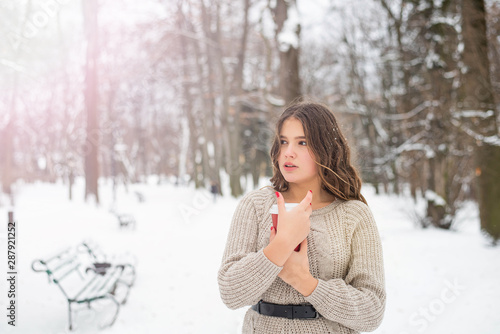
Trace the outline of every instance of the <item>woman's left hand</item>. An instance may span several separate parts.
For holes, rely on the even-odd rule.
[[[310,273],[309,268],[309,262],[307,252],[307,238],[302,241],[300,245],[300,249],[298,252],[294,251],[292,253],[285,263],[282,270],[278,275],[281,279],[293,287],[299,292],[308,294],[313,291],[309,291],[311,287],[311,279],[317,282]],[[271,229],[270,241],[272,241],[276,235],[275,229]]]

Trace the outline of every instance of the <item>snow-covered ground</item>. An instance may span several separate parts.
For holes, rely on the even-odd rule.
[[[214,205],[209,192],[168,184],[158,185],[154,182],[129,186],[128,193],[122,185],[118,189],[116,211],[135,215],[138,223],[136,229],[121,229],[110,211],[112,199],[111,184],[103,182],[100,188],[102,205],[98,207],[82,203],[83,183],[80,179],[74,189],[75,199],[71,202],[67,200],[67,188],[62,184],[16,184],[17,200],[15,210],[18,238],[18,254],[17,319],[15,328],[7,325],[6,310],[7,294],[6,269],[0,281],[0,307],[2,311],[0,333],[67,333],[67,304],[57,287],[48,283],[46,274],[31,271],[31,262],[65,247],[75,245],[85,239],[93,239],[108,254],[126,254],[136,262],[137,278],[126,305],[121,308],[117,321],[111,328],[102,329],[100,333],[198,333],[235,334],[240,332],[246,307],[235,311],[227,309],[220,299],[216,278],[231,218],[239,200],[229,197],[219,198]],[[384,322],[375,333],[392,334],[435,333],[500,334],[500,248],[490,248],[480,234],[476,206],[470,203],[462,210],[457,231],[424,230],[415,228],[410,217],[414,214],[415,206],[410,199],[385,195],[377,196],[371,187],[365,185],[363,192],[376,218],[383,243],[386,275],[387,304]],[[76,312],[76,333],[94,333],[98,331],[97,325],[106,315],[83,309]],[[0,268],[6,268],[6,232],[7,208],[0,207]],[[134,191],[140,191],[146,199],[142,204],[137,199]]]

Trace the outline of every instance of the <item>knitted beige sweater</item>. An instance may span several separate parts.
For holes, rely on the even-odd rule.
[[[312,304],[321,316],[317,319],[290,319],[261,315],[249,308],[245,316],[242,333],[260,333],[264,334],[285,333],[337,333],[352,334],[376,329],[382,321],[386,300],[381,242],[375,222],[368,206],[359,201],[345,201],[337,200],[322,208],[313,211],[310,217],[311,227],[308,237],[308,255],[311,274],[320,281],[312,294],[305,297],[277,276],[283,267],[277,266],[264,255],[263,250],[268,244],[272,222],[269,208],[277,202],[273,189],[266,188],[249,192],[240,202],[233,217],[218,277],[220,292],[223,301],[231,310],[255,304],[260,300],[278,304]]]

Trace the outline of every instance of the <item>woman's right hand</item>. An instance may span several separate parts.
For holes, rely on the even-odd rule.
[[[278,225],[276,237],[291,244],[289,245],[294,248],[306,238],[310,230],[310,222],[309,218],[312,211],[312,191],[308,191],[303,200],[295,207],[291,211],[286,211],[284,198],[281,193],[277,192],[278,216]]]

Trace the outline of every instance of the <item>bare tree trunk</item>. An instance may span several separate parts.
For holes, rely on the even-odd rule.
[[[68,111],[71,103],[70,80],[67,68],[67,55],[62,51],[60,54],[62,67],[64,73],[63,78],[64,82],[63,86],[64,92],[64,106],[63,123],[65,127],[61,136],[64,138],[63,145],[61,145],[61,149],[65,154],[63,162],[63,179],[67,177],[68,187],[68,198],[71,202],[73,198],[74,170],[74,162],[73,153],[71,150],[70,140],[67,131],[72,121]],[[57,25],[59,41],[60,45],[65,49],[66,45],[63,35],[63,30],[61,24],[61,18],[59,12],[57,14]]]
[[[381,3],[388,15],[393,21],[394,29],[396,33],[396,39],[398,56],[400,64],[400,70],[403,75],[403,85],[404,93],[399,98],[401,107],[399,112],[404,114],[412,110],[411,95],[411,87],[410,82],[411,76],[410,69],[407,65],[408,61],[408,55],[407,48],[403,42],[403,33],[402,29],[403,17],[403,6],[402,4],[398,14],[393,13],[390,7],[385,0],[381,0]],[[392,165],[394,176],[394,192],[399,195],[400,187],[398,171],[394,162]],[[416,187],[414,183],[410,181],[410,188],[412,196],[415,200],[416,192]],[[411,137],[407,132],[405,138]],[[409,174],[414,174],[413,169]],[[399,141],[396,146],[402,143]],[[412,165],[410,168],[415,169]]]
[[[301,96],[301,83],[299,73],[299,48],[300,26],[298,23],[296,0],[276,0],[276,6],[273,10],[274,18],[276,25],[276,40],[279,48],[280,64],[280,84],[279,93],[284,100],[286,105]],[[283,39],[284,34],[290,35],[294,34],[296,39],[292,43],[288,40]]]
[[[2,192],[9,196],[10,201],[10,205],[14,205],[13,193],[11,187],[14,178],[13,174],[14,168],[13,164],[14,144],[13,140],[16,118],[16,105],[18,89],[18,76],[16,73],[14,80],[14,86],[10,103],[10,114],[11,116],[9,121],[2,132],[0,132],[0,143],[2,150],[2,154],[0,157],[0,165],[2,170],[1,174]]]
[[[188,60],[189,59],[188,52],[188,46],[191,42],[183,35],[180,36],[180,42],[182,59],[183,87],[183,111],[187,118],[189,133],[189,141],[190,151],[193,155],[194,159],[193,158],[194,167],[191,175],[191,179],[194,180],[196,189],[200,187],[200,182],[198,177],[199,167],[201,167],[199,164],[200,161],[196,157],[198,145],[197,136],[197,129],[193,112],[193,98],[190,91],[191,85],[191,81]],[[187,24],[187,21],[184,13],[181,7],[182,5],[179,1],[178,8],[178,25],[180,30],[184,29]],[[179,176],[183,178],[183,175]]]
[[[451,28],[447,25],[436,23],[429,25],[432,17],[445,14],[457,14],[456,6],[442,4],[439,8],[432,1],[428,1],[428,9],[423,13],[425,23],[428,28],[425,33],[429,36],[426,40],[429,52],[435,55],[440,62],[433,61],[427,71],[426,76],[430,89],[424,92],[424,100],[429,101],[440,101],[429,107],[432,117],[428,118],[430,137],[428,144],[433,152],[432,156],[425,155],[429,163],[428,178],[428,189],[438,195],[441,200],[435,200],[435,196],[427,196],[427,218],[435,227],[447,229],[451,228],[455,216],[458,194],[451,189],[454,182],[450,174],[451,172],[457,180],[462,172],[453,168],[459,164],[459,160],[464,158],[453,155],[449,152],[457,149],[460,141],[456,138],[451,124],[450,113],[454,90],[452,79],[446,78],[445,73],[455,71],[457,65],[453,55],[458,43],[458,38],[456,30]]]
[[[211,80],[213,75],[212,62],[213,57],[211,48],[209,44],[200,45],[199,41],[196,40],[192,42],[196,60],[197,72],[200,78],[196,80],[199,92],[200,108],[202,112],[200,117],[203,117],[202,124],[202,131],[203,139],[200,143],[200,148],[202,153],[203,181],[208,179],[212,182],[220,182],[219,172],[216,168],[216,160],[218,147],[215,146],[215,106],[213,87]],[[211,39],[208,33],[208,23],[204,18],[203,25],[203,30],[207,39]],[[209,144],[213,146],[212,156],[209,151]],[[195,34],[193,27],[188,28]],[[205,54],[203,54],[202,45],[204,48]],[[206,181],[204,186],[207,186]]]
[[[84,17],[87,39],[87,53],[86,68],[85,91],[85,106],[87,117],[87,136],[84,148],[85,160],[85,175],[86,179],[85,196],[86,201],[91,194],[95,197],[96,204],[99,204],[98,183],[99,172],[98,155],[100,137],[99,128],[98,97],[98,72],[97,68],[98,54],[98,44],[97,33],[98,29],[97,16],[98,9],[97,0],[83,0]]]
[[[223,142],[225,154],[226,166],[226,170],[229,175],[231,192],[232,196],[237,197],[243,193],[240,180],[242,170],[239,159],[241,145],[239,132],[239,112],[238,108],[232,108],[229,103],[230,89],[228,83],[227,72],[223,60],[224,55],[221,40],[220,17],[220,5],[216,3],[215,12],[215,19],[208,14],[208,8],[203,3],[202,8],[202,14],[204,18],[205,25],[205,33],[209,36],[213,35],[215,44],[213,48],[215,56],[214,64],[218,70],[220,88],[221,94],[221,126]],[[215,30],[212,35],[210,26],[215,22]]]
[[[486,140],[477,140],[498,135],[497,113],[490,78],[490,63],[488,57],[488,43],[486,33],[486,17],[484,0],[463,0],[462,5],[462,22],[464,46],[463,59],[465,70],[462,79],[462,90],[460,95],[461,109],[471,111],[477,117],[469,117],[465,126],[475,133],[474,138],[477,144],[475,154],[476,170],[478,190],[477,189],[481,224],[481,229],[491,236],[495,242],[500,239],[500,206],[498,202],[500,195],[500,146],[490,143]]]
[[[234,83],[233,87],[238,95],[243,92],[243,74],[244,66],[246,55],[247,42],[248,32],[248,15],[250,7],[250,0],[244,0],[244,11],[243,26],[243,30],[240,42],[240,46],[238,54],[238,59],[234,75]]]
[[[16,120],[17,119],[16,115],[19,80],[19,75],[17,71],[14,74],[13,88],[8,113],[10,113],[10,119],[3,130],[4,131],[0,131],[0,147],[2,148],[0,156],[0,166],[1,170],[0,177],[0,182],[2,185],[1,191],[10,197],[10,205],[14,205],[14,199],[11,187],[14,180],[14,161],[13,157],[14,153],[14,143],[13,138],[15,134]],[[32,1],[28,0],[26,4],[26,9],[24,15],[24,19],[20,30],[22,34],[31,15]],[[15,59],[17,59],[21,50],[18,45],[15,51],[16,55]]]
[[[244,92],[243,83],[243,73],[246,56],[247,42],[249,26],[248,22],[248,18],[250,6],[250,0],[244,0],[243,24],[243,28],[242,33],[240,40],[240,46],[237,59],[238,59],[234,73],[233,79],[233,84],[231,90],[238,96],[243,96]],[[242,112],[243,108],[243,104],[241,99],[238,99],[236,103],[235,108],[238,114]],[[259,175],[259,169],[252,169],[253,173],[254,185],[258,183]],[[252,161],[257,164],[255,167],[257,167],[259,163],[257,154]],[[244,168],[239,169],[244,173],[246,172]],[[245,157],[245,165],[249,162]],[[240,136],[239,132],[235,134],[239,137]],[[238,117],[238,124],[239,122],[239,115]],[[249,188],[246,186],[247,190]]]
[[[13,179],[13,151],[14,117],[12,116],[10,120],[7,124],[4,129],[0,134],[0,143],[2,148],[1,165],[2,175],[1,173],[2,188],[2,192],[9,196],[10,198],[11,205],[13,205],[13,196],[11,186]],[[14,115],[14,111],[13,106],[15,103],[11,101],[11,116]],[[16,99],[16,87],[13,95],[12,100]]]

